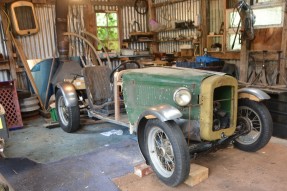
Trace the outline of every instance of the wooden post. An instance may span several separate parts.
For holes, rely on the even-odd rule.
[[[13,57],[12,42],[11,43],[10,31],[9,26],[7,20],[8,19],[6,13],[5,15],[4,11],[0,11],[2,20],[3,28],[5,34],[6,42],[6,46],[8,53],[9,60],[10,64],[10,73],[13,80],[17,80],[16,67],[16,63]],[[4,10],[5,10],[4,6],[1,6],[1,9]]]
[[[27,77],[28,75],[29,80],[31,83],[33,89],[39,101],[40,105],[44,112],[46,110],[44,106],[38,91],[38,87],[37,89],[36,84],[33,77],[27,62],[27,59],[25,54],[23,50],[23,48],[20,42],[12,36],[11,32],[10,34],[10,38],[12,39],[15,46],[17,50],[24,67],[26,71]]]
[[[156,20],[156,9],[153,5],[153,0],[148,0],[148,13],[147,22],[147,26],[149,26],[149,21],[152,19]],[[152,53],[160,52],[159,51],[159,44],[155,41],[157,41],[157,36],[158,35],[154,34],[153,39],[154,42],[151,45]]]
[[[247,82],[248,65],[248,52],[250,44],[249,41],[245,40],[242,40],[241,46],[240,57],[240,63],[239,68],[240,72],[239,76],[239,80],[243,82]]]
[[[87,3],[86,5],[85,3],[84,14],[84,23],[86,31],[91,33],[97,36],[96,23],[95,15],[94,6],[91,6],[93,5]],[[89,36],[88,35],[86,39],[94,45],[94,47],[95,47],[97,43]],[[92,60],[96,62],[97,62],[96,55],[92,54]],[[93,64],[97,65],[96,63]]]
[[[248,51],[250,48],[250,41],[248,40],[243,39],[241,44],[240,59],[240,64],[239,69],[240,71],[239,76],[239,80],[243,82],[247,82],[248,68],[248,57],[249,59]],[[250,0],[245,1],[249,4],[250,4]]]
[[[286,6],[287,4],[285,0],[285,6],[283,6],[285,10],[284,13],[283,29],[282,32],[281,51],[282,50],[280,61],[279,78],[279,84],[281,85],[285,84],[286,81],[286,68],[287,50],[287,13]]]
[[[123,24],[123,15],[122,6],[119,6],[118,9],[118,19],[119,17],[118,21],[119,37],[120,43],[120,47],[121,49],[123,44],[122,43],[124,38],[123,27],[124,27]]]
[[[207,45],[207,36],[209,32],[210,20],[210,14],[209,12],[210,8],[210,4],[209,0],[202,0],[201,3],[201,16],[202,20],[201,24],[202,36],[201,42],[202,48],[205,48]],[[202,52],[202,50],[200,50],[200,55]]]

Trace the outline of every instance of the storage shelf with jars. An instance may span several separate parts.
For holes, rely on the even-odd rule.
[[[207,38],[207,51],[210,52],[223,52],[224,42],[224,35],[222,34],[214,34],[212,35],[208,35]]]

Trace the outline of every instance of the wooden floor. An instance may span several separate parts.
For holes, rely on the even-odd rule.
[[[166,186],[158,180],[154,173],[145,177],[140,178],[133,174],[129,174],[125,176],[117,178],[113,180],[120,190],[137,191],[145,191],[149,190],[158,191],[171,191],[175,190],[180,191],[188,191],[192,190],[201,191],[249,191],[283,191],[287,190],[286,186],[287,184],[287,149],[286,140],[280,142],[274,137],[271,142],[266,147],[255,153],[249,153],[238,150],[234,148],[230,148],[206,155],[200,157],[193,162],[209,168],[209,178],[192,188],[184,184],[181,185],[175,188],[171,188]]]

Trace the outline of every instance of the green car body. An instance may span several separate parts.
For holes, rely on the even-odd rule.
[[[145,68],[147,69],[135,70],[131,70],[123,75],[123,92],[126,109],[130,123],[132,124],[136,124],[140,115],[149,108],[158,105],[169,105],[174,107],[182,113],[182,119],[191,120],[196,120],[200,122],[203,139],[211,141],[212,140],[220,139],[222,135],[229,136],[233,134],[235,129],[236,123],[237,93],[237,83],[235,79],[220,73],[220,75],[215,75],[215,73],[201,70],[174,68]],[[215,133],[212,131],[213,105],[214,99],[221,100],[222,107],[229,112],[232,122],[230,127]],[[183,87],[187,88],[192,97],[191,102],[186,106],[180,106],[176,104],[173,98],[176,90]]]

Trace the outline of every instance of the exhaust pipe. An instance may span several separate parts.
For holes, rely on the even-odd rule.
[[[62,62],[62,60],[66,60],[68,59],[69,51],[69,44],[68,37],[63,35],[63,33],[68,31],[67,28],[67,26],[68,20],[67,20],[69,4],[69,0],[56,0],[55,4],[56,16],[56,33],[57,43],[57,47],[59,54],[59,58]]]

